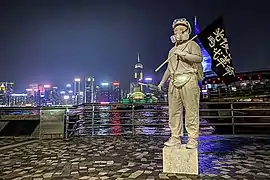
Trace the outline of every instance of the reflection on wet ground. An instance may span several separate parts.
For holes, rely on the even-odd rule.
[[[157,135],[169,135],[170,131],[168,125],[168,111],[166,106],[162,107],[162,106],[135,110],[134,115],[132,115],[132,111],[128,109],[124,112],[120,110],[114,110],[109,107],[100,107],[93,116],[91,111],[84,110],[84,116],[79,120],[75,119],[76,123],[74,125],[69,127],[75,131],[68,136],[95,135],[127,135],[131,134],[142,135],[150,135],[148,134]],[[205,125],[200,128],[200,135],[207,135],[215,133],[215,127],[207,125],[207,121],[204,119],[200,119],[200,122]]]
[[[98,137],[88,137],[72,138],[68,140],[47,140],[41,141],[11,149],[2,150],[0,154],[0,179],[30,179],[34,178],[45,179],[188,179],[246,179],[267,179],[270,175],[270,137],[233,137],[211,136],[201,136],[199,148],[199,166],[200,176],[195,176],[172,174],[166,174],[162,173],[162,154],[163,142],[169,137],[159,136],[100,136]]]

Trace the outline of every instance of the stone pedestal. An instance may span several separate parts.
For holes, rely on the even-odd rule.
[[[198,149],[186,149],[185,145],[181,145],[181,148],[180,146],[170,147],[166,147],[166,145],[163,149],[163,172],[166,173],[170,173],[189,174],[198,175]]]

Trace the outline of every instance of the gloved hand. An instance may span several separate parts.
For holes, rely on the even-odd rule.
[[[184,57],[188,54],[187,53],[186,51],[179,50],[181,49],[176,49],[174,52],[174,54],[178,55],[182,57]]]

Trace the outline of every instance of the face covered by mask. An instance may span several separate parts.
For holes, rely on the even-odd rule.
[[[182,31],[175,31],[174,36],[173,34],[170,38],[172,42],[172,43],[176,44],[174,43],[180,43],[188,40],[189,38],[189,33],[187,28],[186,30]]]

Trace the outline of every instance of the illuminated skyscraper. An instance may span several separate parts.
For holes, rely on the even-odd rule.
[[[65,92],[66,93],[62,94],[62,98],[64,102],[64,104],[70,104],[68,105],[75,104],[75,97],[73,92],[72,85],[70,84],[66,84],[65,91]]]
[[[137,63],[135,64],[135,68],[134,77],[137,83],[138,82],[142,80],[143,80],[143,66],[140,61],[140,56],[138,52]]]
[[[95,87],[94,98],[94,102],[100,102],[100,98],[101,94],[100,96],[101,91],[100,93],[101,90],[100,85],[96,85]]]
[[[27,95],[28,94],[11,94],[11,106],[24,106],[26,105]]]
[[[65,91],[69,93],[69,94],[73,94],[72,85],[70,84],[66,84],[66,86]]]
[[[6,104],[6,96],[5,98],[6,94],[6,89],[4,84],[2,84],[4,83],[0,84],[0,105],[3,106]]]
[[[84,98],[84,103],[93,103],[94,101],[94,81],[95,81],[94,77],[88,76],[90,77],[86,77],[85,80]]]
[[[81,98],[81,89],[80,85],[81,87],[80,80],[81,82],[80,78],[75,78],[74,81],[74,92],[73,90],[74,98],[74,104],[77,105],[82,103]]]
[[[42,98],[43,100],[41,105],[45,106],[49,105],[53,105],[52,102],[52,86],[48,84],[47,84],[43,86],[43,96]]]
[[[39,105],[39,84],[30,84],[28,89],[26,89],[27,95],[27,104],[30,106],[35,106]]]
[[[138,51],[137,62],[135,65],[135,69],[134,74],[135,82],[137,83],[142,81],[143,79],[143,66],[141,62],[140,61],[140,55]],[[142,85],[140,85],[140,89],[141,87],[140,91],[142,91]]]
[[[153,79],[151,77],[148,77],[144,78],[144,83],[148,85],[152,85],[153,83]],[[146,94],[151,92],[151,89],[149,87],[151,86],[144,86],[143,88],[143,92]]]
[[[120,84],[119,82],[113,82],[112,85],[112,98],[111,102],[118,103],[119,103],[121,99],[121,95]]]
[[[1,102],[3,99],[3,102],[1,103],[0,104],[7,105],[5,106],[10,106],[11,104],[11,94],[13,93],[13,89],[14,83],[12,82],[0,82],[1,90],[0,89],[2,95],[0,95],[0,96],[4,96],[2,98],[0,97],[2,100],[0,100]]]
[[[111,84],[106,82],[101,83],[100,85],[96,86],[96,102],[110,102],[111,98]]]
[[[61,103],[61,96],[59,90],[60,89],[56,86],[53,86],[52,89],[50,96],[50,100],[53,106],[54,105],[60,105]]]

